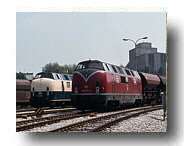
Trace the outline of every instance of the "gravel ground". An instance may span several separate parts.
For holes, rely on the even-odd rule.
[[[48,124],[44,126],[38,127],[36,127],[32,129],[27,130],[24,132],[46,132],[62,127],[78,122],[94,118],[101,116],[109,115],[111,113],[102,113],[100,114],[95,115],[97,116],[91,117],[90,116],[84,117],[76,118],[63,121],[61,121],[57,123],[52,124]],[[116,113],[115,111],[114,113]]]
[[[121,122],[113,126],[112,126],[104,131],[102,132],[166,132],[167,128],[167,120],[163,121],[163,110],[158,110],[156,111],[150,112],[146,114],[143,114],[138,117],[131,118],[127,120]],[[48,131],[56,129],[60,127],[66,126],[72,124],[76,122],[83,121],[89,119],[95,118],[101,116],[107,115],[111,113],[102,113],[97,115],[93,117],[87,116],[89,117],[83,117],[71,119],[69,120],[61,121],[57,123],[52,124],[39,127],[35,127],[35,128],[24,131],[25,132],[48,132]]]
[[[131,118],[127,120],[121,122],[113,126],[112,126],[104,131],[102,132],[166,132],[167,128],[167,120],[163,121],[163,110],[158,110],[156,111],[150,112],[146,114],[143,114],[138,117]]]

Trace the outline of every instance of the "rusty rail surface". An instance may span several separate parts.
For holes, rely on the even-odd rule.
[[[119,118],[107,123],[92,130],[90,131],[93,132],[99,132],[116,124],[124,120],[126,120],[133,117],[140,116],[138,115],[142,114],[156,110],[162,109],[162,107],[152,107],[154,108],[146,109],[145,110],[135,113],[133,113],[129,115],[127,115],[123,117]]]
[[[128,113],[137,111],[141,110],[145,110],[153,107],[150,106],[148,107],[143,107],[134,109],[126,110],[128,111],[123,111],[116,113],[115,113],[108,115],[95,118],[87,120],[80,122],[75,123],[67,126],[62,127],[49,131],[50,132],[65,132],[73,130],[71,129],[73,128],[82,126],[88,123],[94,122],[105,119],[120,115]],[[160,108],[163,106],[156,106],[153,108]]]
[[[69,112],[78,110],[76,109],[56,109],[58,110],[44,111],[43,115],[44,113],[44,115],[47,114],[58,113],[65,112]],[[20,118],[24,116],[25,114],[27,117],[31,116],[35,116],[35,113],[33,112],[31,113],[26,113],[16,114],[16,118]]]
[[[75,118],[80,117],[82,117],[90,115],[90,113],[81,114],[77,113],[71,113],[69,114],[61,115],[49,117],[41,118],[41,120],[43,120],[47,118],[49,120],[37,123],[30,124],[22,126],[16,127],[16,132],[23,131],[29,129],[30,129],[41,126],[48,124],[50,124],[58,122],[62,120],[66,120]],[[35,121],[37,120],[36,118]],[[19,121],[22,122],[24,121]]]

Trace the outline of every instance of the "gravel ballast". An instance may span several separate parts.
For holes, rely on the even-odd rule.
[[[131,118],[127,120],[125,120],[109,128],[104,130],[103,132],[166,132],[167,128],[167,120],[163,121],[163,110],[159,110],[151,112],[150,112],[146,114],[143,114],[137,117]],[[61,127],[72,124],[72,123],[81,121],[93,118],[95,117],[91,117],[87,116],[89,117],[84,117],[76,118],[64,121],[60,121],[60,122],[35,128],[24,131],[26,132],[45,132]],[[101,114],[94,116],[97,117],[107,115],[110,113],[101,113]]]
[[[166,117],[164,122],[163,119],[163,110],[158,110],[156,111],[150,112],[146,114],[143,114],[138,117],[134,117],[127,120],[125,120],[103,131],[104,132],[166,132],[167,128],[167,121]]]

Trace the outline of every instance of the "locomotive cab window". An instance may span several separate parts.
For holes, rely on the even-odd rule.
[[[84,61],[86,62],[82,62],[77,65],[76,70],[77,72],[77,70],[86,69],[95,69],[104,70],[103,64],[101,62],[95,61]]]
[[[38,73],[35,77],[34,79],[45,78],[55,79],[54,78],[52,73],[47,73],[41,72],[43,73]]]

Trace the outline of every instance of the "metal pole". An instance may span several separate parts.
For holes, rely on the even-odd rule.
[[[137,54],[136,48],[137,42],[142,39],[147,39],[149,37],[144,37],[139,39],[135,42],[134,40],[128,39],[123,39],[123,41],[132,41],[135,45],[135,67],[137,71],[137,63],[136,52]]]
[[[163,112],[163,121],[165,121],[166,111],[166,97],[164,92],[161,93],[162,98]]]

